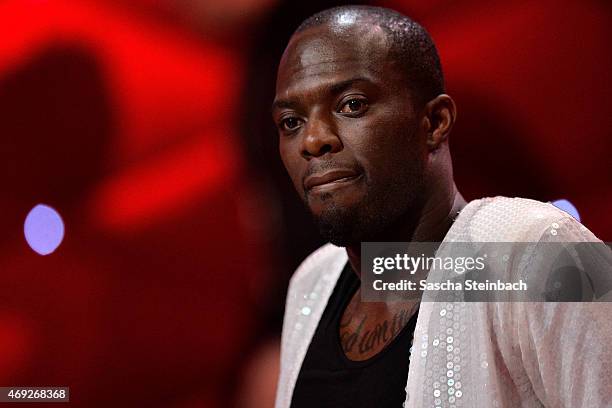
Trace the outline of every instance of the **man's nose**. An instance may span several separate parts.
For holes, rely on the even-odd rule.
[[[309,159],[315,157],[319,157],[327,153],[334,153],[340,151],[342,148],[342,144],[340,139],[337,134],[335,127],[323,118],[319,117],[317,118],[311,118],[307,123],[302,142],[302,148],[301,153],[304,158]]]

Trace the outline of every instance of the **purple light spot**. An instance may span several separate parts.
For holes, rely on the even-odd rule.
[[[41,255],[47,255],[55,251],[62,241],[64,236],[64,224],[58,212],[47,205],[39,204],[34,207],[28,214],[25,220],[24,227],[24,232],[25,238],[30,247],[36,252]]]
[[[580,216],[577,209],[576,208],[570,201],[563,199],[559,199],[561,200],[556,200],[551,203],[551,204],[572,216],[573,217],[580,222]]]

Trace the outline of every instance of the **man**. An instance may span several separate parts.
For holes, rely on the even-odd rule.
[[[323,235],[330,243],[310,255],[292,277],[288,294],[283,331],[277,407],[364,407],[597,406],[612,402],[612,386],[606,378],[612,371],[612,363],[602,356],[612,348],[603,340],[611,338],[612,326],[605,318],[609,304],[441,302],[365,302],[361,292],[361,241],[494,242],[530,242],[597,241],[593,235],[570,216],[547,204],[522,199],[496,198],[465,202],[454,184],[448,140],[457,113],[453,99],[445,93],[441,67],[435,46],[426,31],[411,19],[388,9],[353,5],[327,10],[307,19],[294,33],[280,62],[272,116],[278,128],[281,157],[299,195],[303,199]],[[599,340],[585,341],[587,335]]]

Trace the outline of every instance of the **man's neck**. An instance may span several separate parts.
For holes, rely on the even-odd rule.
[[[453,183],[452,192],[448,197],[440,197],[432,196],[425,204],[417,219],[409,219],[397,228],[395,233],[389,234],[389,241],[412,242],[441,242],[444,238],[449,230],[458,214],[466,204],[465,200],[457,190]],[[354,272],[360,277],[361,267],[361,242],[356,244],[347,246],[346,249],[351,266]]]

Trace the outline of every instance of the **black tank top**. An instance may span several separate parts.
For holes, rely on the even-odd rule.
[[[417,317],[416,312],[401,331],[386,347],[373,357],[363,361],[353,361],[347,358],[340,343],[339,330],[340,319],[348,303],[360,285],[360,280],[347,263],[334,289],[314,335],[302,365],[293,394],[291,408],[374,408],[401,408],[406,398],[405,388],[408,374],[410,350]]]

